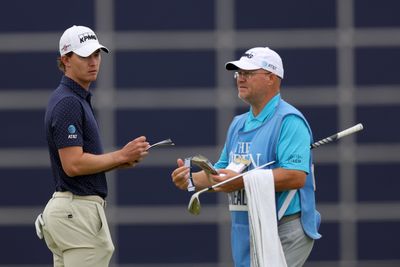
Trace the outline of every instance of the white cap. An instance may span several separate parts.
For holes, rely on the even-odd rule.
[[[64,55],[70,52],[73,52],[82,57],[87,57],[97,50],[100,49],[108,53],[110,51],[106,47],[100,44],[96,35],[90,28],[83,26],[78,26],[74,25],[66,30],[63,34],[60,39],[59,46],[60,56]]]
[[[239,69],[248,70],[264,69],[273,73],[283,79],[284,75],[284,71],[281,57],[274,51],[267,47],[256,47],[246,51],[242,56],[240,60],[227,62],[225,66],[227,70],[235,70]]]

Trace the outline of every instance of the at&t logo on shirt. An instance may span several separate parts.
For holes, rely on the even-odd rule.
[[[74,125],[70,125],[68,126],[68,130],[69,136],[68,134],[68,139],[76,139],[77,137],[76,131],[76,127]]]

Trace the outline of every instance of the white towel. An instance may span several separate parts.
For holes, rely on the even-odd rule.
[[[244,181],[248,204],[249,216],[250,240],[251,267],[287,267],[283,251],[278,233],[278,229],[276,215],[275,190],[274,185],[274,180],[272,170],[256,170],[244,176]]]

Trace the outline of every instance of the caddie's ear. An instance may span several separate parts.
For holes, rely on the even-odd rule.
[[[271,79],[270,77],[272,84],[270,85],[278,91],[280,90],[281,84],[281,78],[278,76],[274,74],[268,76],[271,76]]]
[[[278,78],[275,74],[271,73],[267,74],[269,75],[265,75],[265,78],[268,84],[269,85],[273,85],[276,81],[276,79]]]

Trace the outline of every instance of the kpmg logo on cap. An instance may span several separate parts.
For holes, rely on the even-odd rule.
[[[81,34],[78,36],[80,40],[80,43],[83,43],[89,40],[97,40],[97,39],[96,35],[91,32],[87,32],[82,34]]]

